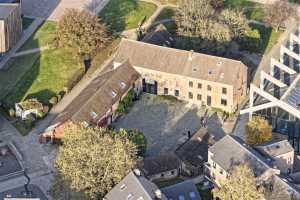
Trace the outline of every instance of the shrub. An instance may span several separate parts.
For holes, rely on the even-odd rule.
[[[56,95],[58,103],[60,100],[61,102],[62,97],[59,93],[58,95]]]
[[[133,105],[133,101],[135,96],[135,94],[133,90],[130,90],[127,94],[121,101],[118,106],[117,111],[117,112],[122,113],[128,112],[126,111]]]
[[[138,155],[142,156],[146,153],[147,145],[147,140],[144,134],[140,130],[136,129],[130,129],[128,130],[120,129],[119,134],[126,137],[136,145],[138,150]]]
[[[55,105],[58,103],[58,99],[57,96],[53,96],[49,101],[50,104]]]
[[[44,107],[43,105],[43,113],[46,114],[49,112],[49,106],[45,105]]]
[[[16,116],[16,113],[14,109],[12,108],[10,108],[8,112],[9,116],[13,118]]]

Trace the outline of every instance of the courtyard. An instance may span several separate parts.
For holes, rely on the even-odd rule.
[[[147,139],[147,155],[155,155],[163,153],[175,151],[178,147],[188,139],[188,130],[193,134],[201,127],[201,118],[207,115],[207,126],[209,131],[214,133],[217,136],[222,137],[224,134],[220,121],[217,116],[217,115],[207,111],[205,107],[201,108],[187,103],[175,100],[171,100],[160,96],[156,96],[147,94],[143,94],[140,99],[134,103],[134,105],[129,112],[117,120],[113,125],[117,130],[121,128],[128,129],[137,129],[143,132]]]
[[[8,146],[9,145],[1,145],[0,148],[0,178],[6,178],[11,175],[22,173],[23,169],[23,168],[17,158],[12,151]]]

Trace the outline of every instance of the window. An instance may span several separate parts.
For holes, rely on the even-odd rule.
[[[164,88],[164,95],[168,95],[168,88]]]
[[[97,118],[98,114],[97,116],[97,112],[96,114],[93,110],[90,114],[90,115],[93,119]]]
[[[122,184],[120,188],[121,192],[122,191],[126,189],[126,185],[124,184]]]
[[[202,88],[202,84],[200,83],[198,83],[198,89],[201,89]]]
[[[176,173],[172,170],[171,173],[173,175]]]
[[[207,96],[207,105],[210,106],[211,106],[211,96]]]
[[[120,82],[120,86],[123,90],[126,86],[127,85],[123,82]]]
[[[223,174],[223,170],[221,168],[220,173],[221,174]]]
[[[208,92],[209,91],[213,90],[212,89],[212,88],[209,84],[207,87]]]
[[[161,177],[164,177],[164,174],[162,172]]]
[[[222,88],[222,94],[227,94],[227,88]]]
[[[193,99],[193,93],[191,92],[189,92],[189,99]]]
[[[213,168],[216,168],[216,164],[217,163],[213,162]]]
[[[117,93],[113,91],[111,91],[111,94],[113,98],[117,96]]]
[[[226,106],[227,106],[227,100],[225,99],[221,99],[221,105]]]
[[[179,95],[179,90],[175,90],[175,96],[178,97]]]
[[[83,121],[83,125],[86,129],[89,125],[86,121]]]
[[[191,81],[189,81],[189,87],[193,87],[193,82]]]
[[[133,200],[134,198],[135,197],[131,194],[130,193],[127,197],[127,200]]]
[[[197,94],[197,100],[201,101],[202,99],[202,95],[201,94]]]

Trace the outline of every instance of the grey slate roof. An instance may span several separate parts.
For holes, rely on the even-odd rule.
[[[175,151],[175,154],[186,164],[192,165],[196,167],[201,166],[202,166],[204,162],[207,162],[208,158],[208,147],[216,143],[215,139],[212,134],[209,133],[206,128],[200,128],[192,137],[192,138],[185,143]]]
[[[233,167],[242,163],[249,162],[250,165],[255,173],[256,176],[260,176],[262,174],[271,167],[271,163],[267,161],[264,157],[257,153],[257,152],[247,145],[240,139],[234,136],[227,135],[210,148],[209,149],[210,152],[213,153],[213,160],[222,167],[225,171],[230,171]]]
[[[0,19],[4,19],[8,17],[13,11],[19,7],[19,5],[17,4],[3,3],[2,5],[0,2]]]
[[[155,191],[158,189],[156,185],[145,178],[145,177],[141,176],[137,176],[134,172],[130,172],[127,176],[108,193],[104,198],[106,200],[154,200],[155,198]],[[166,200],[165,196],[162,200]]]
[[[142,41],[146,43],[154,44],[156,45],[169,47],[173,47],[175,43],[175,40],[172,35],[171,35],[163,24],[161,24],[157,26],[153,31],[149,33],[144,37]]]
[[[284,154],[294,151],[294,150],[290,143],[286,140],[283,140],[279,141],[272,141],[264,143],[265,144],[258,145],[255,147],[256,149],[264,154],[274,157]]]
[[[201,200],[201,196],[200,196],[198,191],[195,185],[192,181],[188,180],[171,186],[164,188],[162,188],[162,193],[166,195],[166,197],[170,200]]]
[[[115,57],[114,61],[120,63],[129,60],[133,66],[162,72],[184,76],[188,77],[231,85],[235,85],[240,76],[247,71],[247,67],[240,61],[219,57],[198,53],[155,45],[137,41],[126,39],[122,39]]]
[[[167,172],[172,170],[179,169],[181,164],[180,161],[176,155],[172,154],[161,154],[163,155],[152,156],[144,158],[142,161],[138,162],[138,166],[141,171],[147,176],[150,176],[158,174],[163,172]]]

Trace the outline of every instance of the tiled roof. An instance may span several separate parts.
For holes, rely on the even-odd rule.
[[[91,82],[71,103],[54,121],[53,124],[60,123],[68,120],[72,120],[74,122],[82,122],[84,121],[89,122],[90,119],[92,119],[91,114],[93,112],[98,116],[93,120],[98,120],[105,115],[108,110],[125,94],[135,81],[139,78],[139,74],[132,66],[129,62],[125,62],[114,70],[105,73],[100,75]],[[121,84],[124,84],[122,89]]]
[[[142,176],[137,176],[134,172],[130,172],[127,176],[110,191],[104,198],[106,200],[154,200],[155,198],[155,191],[158,190],[157,186]],[[162,198],[162,200],[166,200],[166,198]]]
[[[187,180],[187,181],[182,182],[175,185],[170,186],[162,189],[162,191],[166,196],[169,200],[201,200],[201,196],[200,196],[196,186],[195,185],[191,180]]]
[[[283,140],[279,141],[273,141],[262,144],[255,147],[256,149],[264,154],[274,157],[284,154],[294,151],[294,150],[290,143],[286,140]]]
[[[160,173],[169,171],[180,168],[180,160],[173,154],[164,154],[160,155],[148,157],[145,157],[142,161],[138,162],[138,167],[143,171],[146,176],[150,176],[155,175]]]
[[[225,84],[234,85],[239,78],[241,73],[245,72],[247,68],[242,62],[230,59],[219,57],[182,50],[159,46],[142,42],[125,39],[122,39],[114,61],[121,63],[128,59],[133,66],[174,74],[215,82],[219,82]]]

